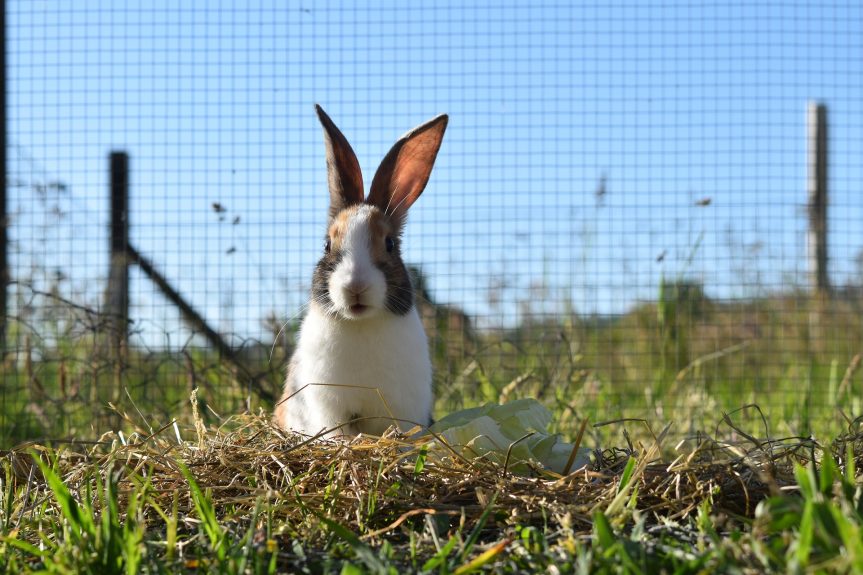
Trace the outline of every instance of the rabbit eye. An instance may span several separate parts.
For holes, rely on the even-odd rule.
[[[385,244],[386,250],[389,254],[390,253],[394,250],[395,244],[394,240],[390,237],[389,236],[385,238]]]
[[[324,248],[325,253],[330,253],[331,249],[331,240],[328,238],[327,237]]]

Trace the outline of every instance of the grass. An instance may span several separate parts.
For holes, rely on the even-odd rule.
[[[787,435],[837,435],[847,422],[836,414],[841,410],[849,419],[863,411],[860,359],[863,352],[863,301],[855,291],[823,301],[794,293],[730,302],[711,301],[697,285],[682,280],[662,285],[656,302],[643,303],[624,315],[606,318],[584,317],[572,311],[554,316],[532,312],[528,303],[523,306],[523,322],[511,329],[479,330],[457,309],[425,303],[419,307],[432,343],[438,416],[489,401],[504,402],[517,397],[536,397],[555,412],[558,432],[573,435],[583,419],[599,422],[639,417],[657,426],[673,420],[678,434],[692,433],[717,420],[716,414],[755,402],[779,430]],[[119,357],[111,352],[92,312],[74,306],[56,307],[39,324],[11,323],[10,337],[14,351],[5,357],[0,395],[0,446],[11,446],[30,438],[93,437],[123,425],[118,413],[141,406],[154,423],[182,415],[191,389],[200,388],[202,417],[214,422],[222,415],[272,405],[255,394],[256,385],[277,397],[291,351],[290,338],[277,339],[278,324],[272,330],[278,344],[249,342],[237,354],[249,369],[241,370],[205,349],[189,345],[175,351],[151,350],[131,344]],[[595,441],[615,440],[615,428],[591,427]],[[750,418],[750,432],[761,425],[758,417]],[[283,333],[294,333],[293,324]]]
[[[858,471],[863,460],[863,432],[851,430],[826,445],[807,438],[756,438],[739,431],[725,438],[703,436],[676,447],[663,445],[668,433],[658,433],[651,444],[596,451],[592,465],[563,477],[540,469],[516,476],[489,460],[470,460],[434,446],[436,440],[390,436],[346,442],[312,442],[276,431],[263,416],[235,416],[218,427],[179,430],[188,440],[178,439],[171,424],[153,434],[142,430],[126,438],[110,433],[95,445],[66,444],[57,449],[36,445],[3,453],[0,489],[0,571],[23,573],[163,573],[186,572],[241,573],[477,573],[481,572],[638,573],[772,572],[827,573],[859,572],[863,565],[863,489]]]
[[[481,403],[536,397],[553,411],[555,430],[572,439],[589,420],[583,445],[596,448],[592,466],[562,477],[533,466],[527,475],[514,475],[511,466],[461,457],[433,442],[396,436],[341,442],[311,442],[273,430],[267,420],[268,407],[251,409],[249,377],[277,394],[290,347],[247,346],[240,355],[261,373],[240,372],[206,350],[150,351],[134,347],[112,356],[85,309],[65,309],[45,340],[23,324],[12,325],[17,351],[4,359],[0,419],[0,501],[0,572],[85,573],[404,573],[557,573],[839,573],[863,571],[863,513],[861,364],[863,317],[858,296],[819,301],[791,293],[732,303],[710,301],[697,286],[679,282],[662,286],[659,299],[616,318],[587,318],[571,313],[552,318],[526,311],[522,323],[513,329],[477,331],[458,310],[426,306],[423,316],[433,343],[439,416]]]

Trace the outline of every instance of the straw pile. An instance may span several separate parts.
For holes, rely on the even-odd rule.
[[[694,448],[670,461],[660,433],[654,445],[597,450],[590,466],[563,476],[539,469],[526,476],[509,473],[504,466],[481,459],[470,460],[446,448],[428,453],[428,439],[410,439],[394,434],[379,438],[325,441],[287,435],[273,427],[264,416],[239,416],[221,429],[208,431],[198,426],[198,442],[179,442],[171,425],[147,436],[127,438],[110,433],[95,445],[67,444],[57,451],[60,476],[73,490],[97,469],[103,474],[112,471],[124,477],[141,476],[151,481],[153,497],[169,509],[174,493],[187,494],[189,488],[177,462],[186,463],[202,489],[208,489],[216,509],[229,507],[235,515],[263,500],[275,505],[286,524],[303,524],[310,509],[319,510],[369,539],[396,533],[403,524],[423,515],[450,515],[462,522],[473,522],[487,507],[493,494],[496,521],[528,523],[550,517],[566,522],[576,532],[590,530],[592,512],[620,506],[621,478],[630,457],[637,462],[626,494],[635,493],[636,508],[653,516],[676,519],[688,516],[707,498],[712,499],[714,511],[751,517],[759,501],[794,484],[793,462],[808,463],[817,454],[816,444],[806,438],[764,441],[744,436],[739,443],[700,438]],[[30,482],[34,489],[40,489],[38,469],[33,473],[31,450],[46,454],[46,447],[30,445],[3,454],[12,461],[16,480]],[[863,454],[863,435],[848,435],[833,446],[837,460],[842,461],[849,443],[857,454]],[[180,497],[180,510],[188,512],[191,505],[188,497]],[[374,513],[367,518],[370,499],[375,498]]]

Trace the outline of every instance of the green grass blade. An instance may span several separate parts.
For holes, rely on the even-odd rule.
[[[97,492],[97,499],[101,502],[100,529],[101,565],[109,569],[121,563],[122,549],[125,542],[118,539],[120,533],[119,510],[114,488],[115,483],[110,472],[107,472],[104,481],[104,487],[100,481],[96,480]],[[94,515],[91,504],[87,503],[87,512]]]
[[[339,523],[324,516],[316,513],[320,521],[333,533],[348,544],[356,554],[359,559],[374,573],[387,573],[388,571],[385,565],[381,560],[367,544],[360,540],[358,536],[348,529]]]
[[[594,538],[601,549],[606,550],[612,547],[617,541],[612,528],[605,514],[600,511],[596,511],[593,516],[593,530]]]
[[[214,508],[209,500],[204,494],[198,485],[194,477],[186,465],[178,461],[178,465],[183,475],[189,484],[193,502],[202,524],[202,526],[210,541],[212,547],[217,553],[219,560],[224,559],[225,555],[225,533],[216,516]]]
[[[414,468],[414,478],[418,477],[422,472],[425,466],[426,461],[428,452],[428,447],[422,447],[417,456]]]
[[[43,558],[52,555],[54,551],[52,549],[42,550],[30,543],[16,538],[17,537],[3,536],[0,539],[1,541],[32,555],[35,557]]]
[[[85,534],[91,537],[96,538],[95,522],[93,517],[83,512],[68,488],[59,476],[55,473],[51,467],[44,463],[36,452],[31,452],[32,457],[40,469],[47,484],[59,506],[62,514],[67,520],[75,533],[79,536]]]
[[[0,535],[5,535],[12,529],[12,520],[13,510],[16,498],[13,480],[12,466],[6,459],[2,463],[4,475],[4,482],[0,487],[3,494],[2,513],[3,523],[0,529]]]
[[[143,558],[143,551],[145,531],[139,520],[138,513],[142,499],[146,497],[146,493],[149,486],[149,478],[144,485],[133,490],[129,497],[126,510],[126,518],[122,528],[123,555],[125,563],[125,571],[127,575],[135,575],[139,570],[139,566]]]
[[[635,469],[636,463],[635,457],[630,457],[627,462],[622,474],[618,487],[618,493],[621,493],[629,484],[632,478]]]
[[[846,446],[846,450],[845,459],[846,463],[845,472],[845,477],[847,482],[852,485],[856,482],[856,467],[854,451],[854,446],[852,442],[849,442]]]
[[[840,475],[837,465],[830,452],[826,450],[822,459],[819,477],[819,490],[823,495],[828,496],[832,493],[834,483]]]
[[[421,570],[425,572],[431,571],[444,564],[449,556],[453,551],[458,542],[458,540],[455,535],[452,535],[444,546],[432,557],[424,563]]]
[[[630,457],[621,475],[617,488],[617,493],[605,510],[606,516],[616,516],[625,506],[627,502],[632,503],[635,500],[630,497],[629,491],[634,484],[634,478],[637,466],[636,458]]]
[[[846,516],[838,505],[831,506],[831,508],[840,538],[852,572],[857,573],[863,573],[863,526],[859,521],[855,521],[852,517]]]
[[[799,567],[805,568],[809,563],[814,537],[814,507],[815,503],[810,499],[805,503],[798,534],[797,544],[795,552],[795,558]]]
[[[813,472],[810,467],[797,464],[794,465],[794,474],[802,496],[807,500],[814,500],[817,492],[816,485],[816,480]]]
[[[480,535],[496,502],[498,496],[498,492],[495,492],[491,498],[470,534],[459,556],[459,561],[463,561],[470,552]]]

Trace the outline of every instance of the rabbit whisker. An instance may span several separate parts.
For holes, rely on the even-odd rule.
[[[313,303],[317,303],[320,309],[324,314],[326,316],[330,318],[339,318],[338,309],[333,303],[329,303],[325,300],[316,299]]]
[[[412,287],[404,287],[400,285],[396,284],[388,283],[387,285],[388,289],[390,289],[394,291],[401,291],[407,293],[411,293],[414,291]]]
[[[391,213],[390,209],[395,190],[390,194],[388,198],[386,208],[385,206],[384,212],[386,215],[390,215]]]
[[[393,213],[399,209],[408,199],[408,195],[405,195],[393,209]],[[395,190],[393,194],[394,196],[395,194]]]
[[[302,315],[309,309],[310,305],[309,303],[304,303],[294,315],[287,319],[281,324],[271,347],[268,359],[268,365],[271,365],[274,352],[276,346],[285,329],[289,323],[295,320]]]

